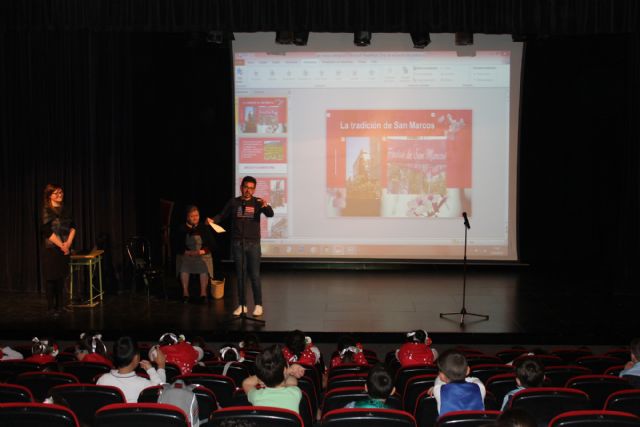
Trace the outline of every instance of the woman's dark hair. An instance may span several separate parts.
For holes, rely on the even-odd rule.
[[[355,348],[357,344],[354,338],[350,335],[344,335],[339,338],[337,343],[338,351],[340,357],[343,363],[353,363],[355,359],[355,354],[353,351],[345,350],[351,348]]]
[[[114,365],[118,368],[122,368],[128,366],[139,353],[138,343],[130,336],[124,336],[119,338],[118,338],[114,344],[113,353]]]
[[[97,353],[106,357],[107,353],[107,349],[105,345],[102,340],[102,335],[95,333],[82,333],[77,343],[78,350],[85,351],[89,353]]]
[[[43,207],[47,208],[47,207],[51,208],[52,207],[50,203],[50,198],[52,194],[53,193],[58,190],[62,190],[62,187],[56,184],[52,183],[48,183],[45,187],[43,193]]]

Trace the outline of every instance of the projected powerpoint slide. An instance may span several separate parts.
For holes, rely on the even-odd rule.
[[[332,217],[359,217],[448,218],[458,216],[461,209],[471,214],[472,110],[328,110],[326,123],[327,145],[327,216]]]
[[[287,138],[279,137],[266,138],[262,137],[248,138],[241,137],[239,140],[239,158],[238,167],[239,173],[244,174],[274,173],[283,174],[287,174]]]
[[[238,130],[240,133],[275,134],[283,134],[287,132],[287,99],[283,97],[266,97],[262,98],[250,97],[242,97],[238,99]]]

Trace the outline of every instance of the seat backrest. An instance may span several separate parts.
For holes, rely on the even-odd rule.
[[[617,391],[632,389],[633,387],[625,380],[621,378],[607,375],[581,375],[569,379],[565,385],[565,387],[581,390],[588,394],[591,400],[592,405],[591,409],[602,409],[609,395]]]
[[[338,375],[328,380],[327,391],[337,388],[345,387],[358,386],[364,386],[366,382],[368,374],[364,373],[365,374],[346,374]]]
[[[177,376],[175,380],[182,379],[187,384],[196,384],[208,388],[216,397],[220,407],[227,407],[233,405],[233,394],[236,389],[235,382],[230,378],[225,376],[213,374],[187,374],[185,375]]]
[[[528,354],[528,350],[521,348],[508,348],[510,349],[505,349],[497,351],[495,355],[504,363],[509,363],[513,361],[524,354]]]
[[[550,427],[625,427],[640,426],[640,418],[632,414],[623,412],[596,410],[588,410],[584,411],[572,411],[561,414],[553,418],[548,425]]]
[[[428,389],[419,395],[414,409],[412,413],[418,426],[428,426],[430,427],[434,425],[439,415],[438,413],[437,402],[435,397],[428,395]]]
[[[591,356],[585,356],[577,358],[574,363],[579,366],[583,366],[589,368],[595,374],[603,374],[610,367],[623,364],[627,361],[615,357],[603,355],[593,355]]]
[[[436,374],[425,374],[412,377],[408,380],[402,393],[403,409],[408,412],[412,411],[418,398],[422,392],[429,389],[434,386],[434,383],[437,376]]]
[[[33,395],[35,401],[42,402],[47,396],[49,390],[56,386],[65,384],[80,383],[74,375],[60,372],[27,372],[16,376],[12,383],[24,386],[30,390]]]
[[[224,362],[216,361],[214,362],[207,362],[203,365],[205,366],[199,365],[194,366],[193,373],[207,373],[221,375],[225,375],[233,379],[236,385],[242,384],[242,381],[250,375],[246,365],[240,362]]]
[[[490,364],[480,364],[470,367],[471,369],[470,376],[477,378],[484,383],[491,377],[495,375],[506,373],[510,373],[514,371],[514,366],[501,363],[498,364],[492,363]]]
[[[189,427],[186,414],[179,408],[175,406],[153,403],[127,403],[107,405],[96,412],[93,427]]]
[[[312,410],[310,399],[306,392],[302,391],[302,397],[300,401],[299,408],[299,414],[303,422],[304,427],[312,427],[314,423],[316,416],[316,412]]]
[[[555,349],[551,350],[550,354],[560,357],[563,361],[563,364],[572,364],[577,358],[585,356],[589,356],[593,354],[591,350],[584,348],[563,348],[559,349]]]
[[[564,387],[567,381],[575,376],[592,374],[589,368],[573,365],[563,365],[561,366],[549,366],[544,368],[545,376],[549,386],[556,387]]]
[[[411,415],[404,411],[389,409],[357,408],[351,409],[338,409],[323,415],[321,425],[324,427],[416,427],[415,420]]]
[[[449,412],[437,419],[436,426],[441,427],[453,426],[460,427],[480,427],[489,424],[497,419],[501,412],[493,410],[485,411],[476,411],[470,410],[468,411],[455,411]]]
[[[319,407],[319,398],[315,386],[314,381],[307,376],[303,377],[298,379],[298,386],[301,390],[307,394],[313,413],[317,411]]]
[[[33,398],[32,394],[29,389],[23,386],[15,384],[8,384],[0,383],[0,403],[25,402],[33,402]]]
[[[539,388],[527,388],[515,393],[510,402],[509,408],[514,408],[523,409],[535,418],[540,426],[545,426],[554,417],[563,412],[590,409],[591,403],[587,394],[579,390],[565,388],[541,387]]]
[[[22,360],[9,360],[5,361],[0,361],[0,371],[9,374],[13,378],[21,373],[41,371],[57,370],[57,364],[53,363],[41,364],[33,362],[29,362]]]
[[[127,402],[121,390],[116,387],[91,384],[63,384],[55,387],[51,389],[51,395],[55,403],[68,407],[75,413],[81,423],[90,425],[93,424],[94,417],[97,410],[110,404],[123,403]]]
[[[517,387],[516,378],[515,373],[510,373],[506,374],[501,374],[495,375],[489,378],[485,384],[486,389],[492,393],[495,397],[498,402],[502,402],[506,394]]]
[[[79,427],[78,420],[73,412],[66,407],[54,404],[30,403],[6,403],[0,404],[0,425],[4,426],[37,427],[45,426],[50,427]]]
[[[207,388],[202,386],[197,386],[193,391],[197,399],[199,412],[199,418],[201,421],[208,420],[213,412],[219,408],[215,394]],[[163,389],[162,385],[157,385],[148,387],[142,390],[138,398],[138,403],[157,403],[159,397]]]
[[[303,427],[304,423],[299,414],[290,410],[278,408],[258,406],[235,406],[237,407],[224,408],[214,412],[212,416],[210,424],[214,427],[219,427],[226,419],[243,419],[253,422],[258,427]]]
[[[348,364],[345,364],[329,368],[328,375],[329,378],[340,375],[347,374],[368,373],[370,369],[369,365]]]
[[[396,389],[397,393],[403,393],[404,389],[409,378],[420,375],[431,374],[438,374],[438,368],[434,365],[417,365],[415,366],[411,366],[401,367],[397,372],[395,376],[394,382]]]
[[[608,398],[603,409],[611,411],[619,411],[631,413],[640,417],[640,390],[636,389],[631,390],[623,390],[612,393]]]
[[[110,372],[111,368],[110,366],[102,363],[92,362],[73,361],[69,362],[65,362],[60,365],[62,371],[76,376],[81,383],[90,383],[94,382],[94,379],[100,375]]]
[[[368,394],[364,387],[354,386],[352,387],[345,387],[332,389],[325,394],[322,406],[322,413],[324,414],[334,410],[345,408],[346,405],[352,402],[363,400],[368,398]]]
[[[494,364],[502,364],[502,360],[498,357],[489,355],[481,354],[473,354],[466,357],[468,366],[472,367],[477,365]]]
[[[513,365],[515,366],[521,361],[525,359],[534,359],[538,361],[542,366],[546,366],[561,365],[565,362],[559,356],[548,354],[535,354],[531,355],[527,354],[523,354],[514,360]]]

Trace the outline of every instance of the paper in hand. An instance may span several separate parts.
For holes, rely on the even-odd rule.
[[[209,222],[209,224],[213,229],[216,233],[222,233],[226,231],[224,228],[212,222]]]

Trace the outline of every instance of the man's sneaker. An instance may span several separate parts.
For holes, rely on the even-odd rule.
[[[263,307],[260,305],[256,305],[254,310],[253,313],[254,316],[262,316],[263,314]]]
[[[241,313],[247,313],[247,307],[245,306],[240,305],[233,311],[233,315],[236,316],[240,316]]]

